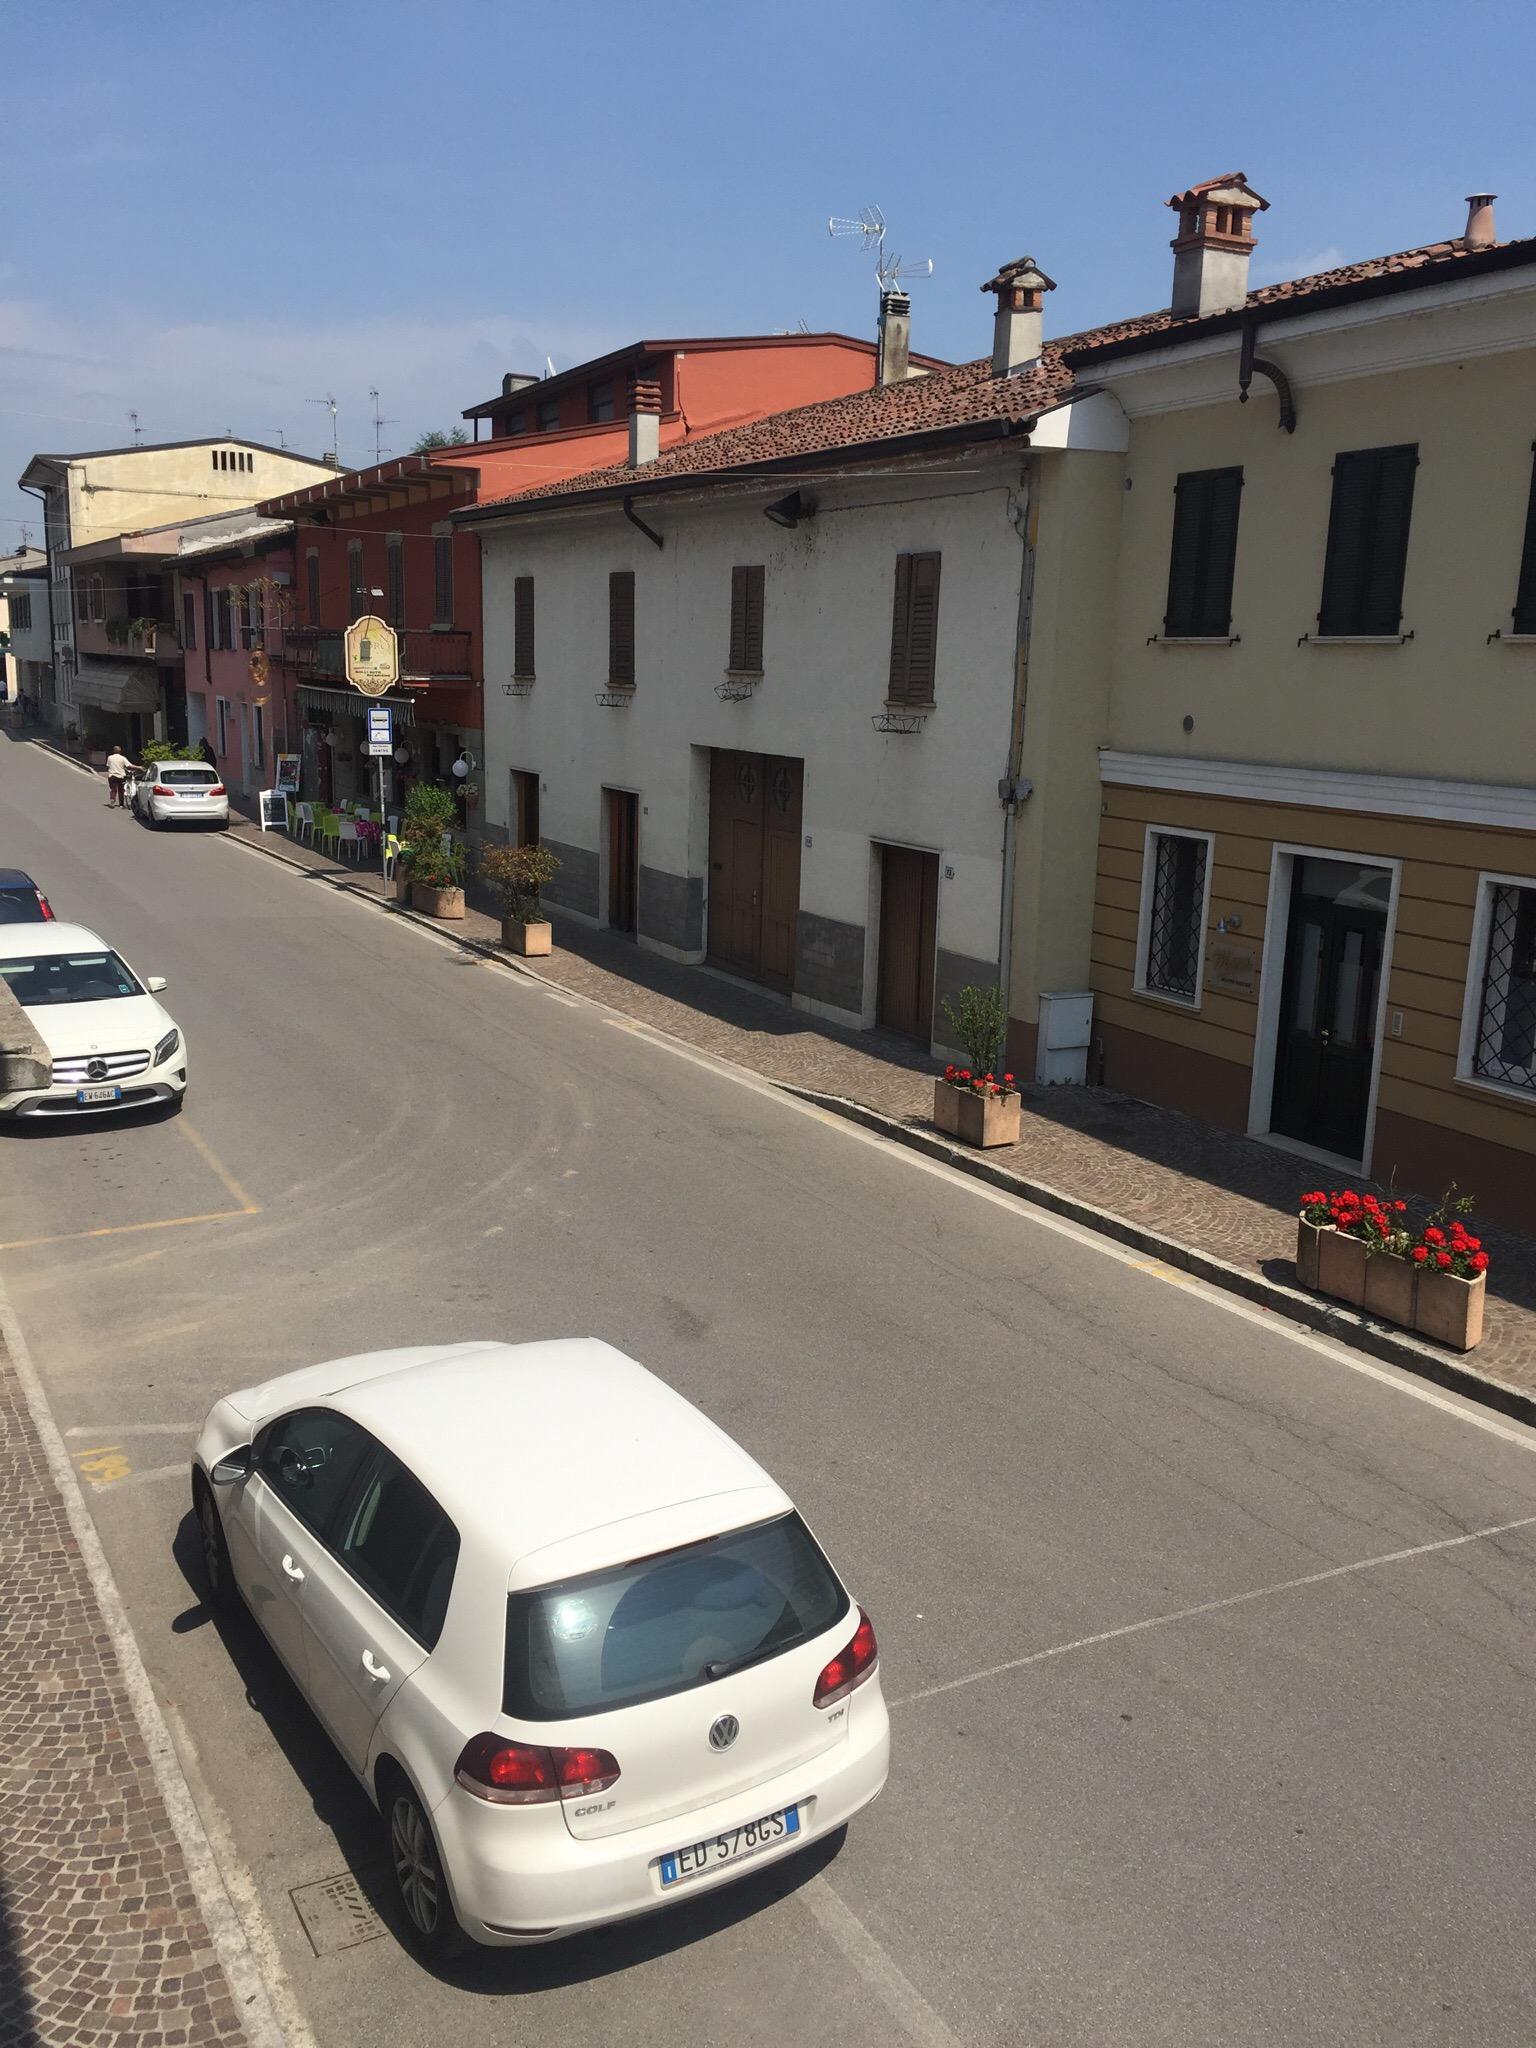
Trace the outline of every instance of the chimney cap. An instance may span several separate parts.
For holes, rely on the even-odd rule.
[[[1026,256],[1012,262],[1001,265],[996,275],[982,284],[979,288],[985,293],[999,293],[1016,287],[1042,291],[1055,289],[1057,284],[1040,270],[1032,256]]]
[[[1174,210],[1181,210],[1195,201],[1220,193],[1227,203],[1250,204],[1255,211],[1268,210],[1269,202],[1255,191],[1248,183],[1244,172],[1238,171],[1194,184],[1186,190],[1173,195],[1164,203]]]

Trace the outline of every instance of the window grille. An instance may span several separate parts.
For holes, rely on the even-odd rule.
[[[1487,957],[1484,969],[1474,1070],[1478,1077],[1536,1093],[1536,889],[1497,883],[1492,890]]]
[[[1197,995],[1208,842],[1181,834],[1159,833],[1154,838],[1151,906],[1148,920],[1143,981],[1146,989],[1192,1002]]]

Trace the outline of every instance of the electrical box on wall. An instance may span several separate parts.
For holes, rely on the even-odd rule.
[[[1091,992],[1044,992],[1040,997],[1035,1072],[1036,1082],[1082,1085],[1086,1078],[1087,1054],[1091,1038],[1093,997]]]

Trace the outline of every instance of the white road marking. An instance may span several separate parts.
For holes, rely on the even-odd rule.
[[[506,978],[538,989],[567,1006],[588,1006],[617,1027],[787,1109],[833,1128],[848,1138],[1008,1212],[1020,1222],[1049,1230],[1149,1277],[1158,1277],[1144,1253],[1031,1203],[1027,1195],[1002,1191],[798,1096],[788,1086],[775,1083],[719,1055],[707,1053],[629,1016],[596,997],[562,991],[533,973],[507,967]],[[1403,1371],[1376,1363],[1357,1352],[1193,1275],[1188,1279],[1188,1296],[1267,1330],[1350,1370],[1521,1448],[1536,1452],[1536,1430],[1492,1416],[1466,1397],[1445,1393]],[[409,920],[397,920],[398,927],[458,952],[455,942]],[[387,908],[382,900],[331,892],[383,913]],[[238,840],[224,841],[268,861],[273,857]],[[288,873],[311,872],[282,861]]]
[[[1140,1620],[1020,1656],[917,1691],[889,1703],[893,1711],[1084,1649],[1195,1619],[1295,1590],[1308,1588],[1381,1567],[1409,1561],[1536,1526],[1536,1514],[1516,1520],[1366,1558],[1194,1605],[1174,1612]]]
[[[96,1437],[106,1440],[126,1434],[168,1434],[195,1437],[198,1426],[195,1422],[124,1422],[108,1426],[71,1426],[62,1433],[67,1438]]]
[[[824,1873],[818,1873],[796,1893],[823,1931],[873,1991],[908,2037],[922,2048],[960,2048],[959,2039],[910,1982],[901,1969],[830,1884]]]
[[[115,1580],[9,1298],[0,1287],[0,1332],[18,1377],[107,1629],[155,1777],[182,1849],[193,1891],[233,1995],[249,2048],[316,2048],[307,2028],[297,2034],[279,2020],[275,2006],[297,2008],[283,1976],[269,1981],[227,1888],[220,1860],[200,1813],[142,1659]],[[236,1858],[231,1868],[244,1871]]]

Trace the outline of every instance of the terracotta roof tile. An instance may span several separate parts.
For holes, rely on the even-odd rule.
[[[878,387],[769,416],[681,443],[638,470],[620,464],[484,501],[467,515],[471,519],[496,509],[614,491],[641,491],[672,477],[748,472],[755,467],[974,424],[1023,422],[1068,400],[1092,366],[1095,352],[1174,330],[1180,338],[1212,331],[1233,314],[1175,321],[1167,309],[1103,325],[1049,342],[1033,369],[1010,377],[995,377],[988,357],[935,370],[896,386]],[[1536,238],[1470,251],[1459,241],[1444,241],[1260,288],[1248,294],[1245,309],[1258,310],[1442,267],[1449,273],[1476,259],[1502,254],[1504,261],[1536,261]]]

